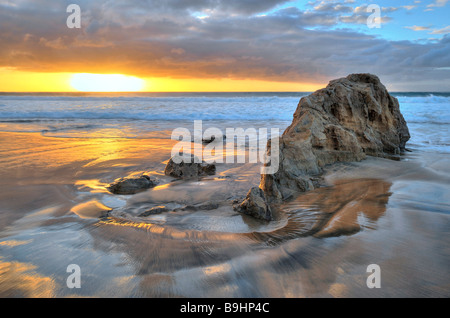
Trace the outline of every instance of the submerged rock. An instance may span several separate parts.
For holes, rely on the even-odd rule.
[[[222,143],[226,141],[226,135],[217,136],[213,135],[211,136],[206,136],[201,138],[201,142],[203,145],[207,145],[213,143]],[[195,137],[193,135],[190,141],[194,143],[197,142]],[[200,140],[197,141],[200,143]]]
[[[122,178],[118,179],[108,186],[107,188],[110,192],[114,194],[125,195],[129,195],[144,191],[157,185],[157,180],[150,177],[151,176],[143,175],[138,177],[134,177]]]
[[[179,210],[184,211],[200,211],[202,210],[207,211],[214,210],[218,208],[219,208],[220,204],[216,202],[208,202],[206,203],[194,205],[187,205],[179,209]]]
[[[222,143],[226,140],[226,136],[224,135],[220,137],[222,138],[217,137],[213,135],[214,136],[212,136],[208,138],[203,138],[202,141],[203,144],[209,144],[214,142],[218,143]]]
[[[180,156],[171,158],[166,166],[165,171],[164,170],[165,175],[179,179],[192,179],[204,176],[215,175],[216,171],[216,166],[212,164],[208,164],[204,162],[198,163],[199,159],[192,155],[191,156],[185,157]]]
[[[154,207],[140,214],[139,217],[147,217],[151,215],[161,214],[162,213],[167,212],[170,210],[165,206],[156,206],[158,207]]]
[[[410,137],[407,125],[400,111],[398,100],[390,95],[377,76],[369,74],[352,74],[347,77],[331,81],[327,87],[301,99],[294,116],[293,121],[280,138],[279,149],[279,170],[273,174],[262,175],[260,185],[261,193],[254,192],[251,199],[256,202],[277,202],[291,198],[296,194],[314,189],[317,177],[321,174],[323,166],[338,162],[360,161],[369,156],[398,159],[400,154],[405,151],[405,146]],[[252,205],[248,206],[248,198],[239,206],[243,213],[248,209],[253,210]],[[268,152],[272,151],[269,140],[268,147]]]

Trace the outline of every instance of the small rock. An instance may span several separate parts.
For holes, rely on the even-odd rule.
[[[208,164],[204,162],[200,163],[195,162],[197,158],[193,155],[189,156],[191,157],[184,158],[181,156],[171,158],[168,163],[164,171],[165,175],[179,179],[192,179],[204,176],[213,175],[216,173],[216,166],[212,164]]]
[[[213,135],[210,137],[202,138],[201,140],[202,144],[209,144],[213,142],[224,142],[226,140],[226,136],[224,135],[220,138],[217,137]],[[195,139],[193,135],[190,141],[195,143],[196,141],[196,137]]]
[[[216,138],[216,136],[212,136],[209,138],[203,138],[202,141],[203,144],[209,144],[213,142],[219,142],[222,141],[222,142],[226,140],[226,136],[222,136],[222,140],[219,140],[220,138]],[[217,141],[215,140],[217,139]]]
[[[257,187],[253,187],[248,193],[246,198],[237,208],[238,212],[248,215],[258,219],[269,221],[273,220],[273,215],[272,210],[266,199],[265,195],[262,189]]]
[[[143,175],[144,176],[136,177],[122,178],[118,179],[113,183],[108,186],[107,188],[110,192],[114,194],[125,195],[129,195],[144,191],[157,185],[157,180],[150,177],[151,176]]]
[[[207,203],[205,204],[199,205],[198,208],[200,210],[205,210],[209,211],[210,210],[214,210],[219,208],[219,204],[217,203]]]
[[[186,211],[195,211],[204,210],[208,211],[217,209],[220,205],[217,203],[208,202],[208,203],[193,205],[188,205],[183,208],[179,209],[181,210]]]

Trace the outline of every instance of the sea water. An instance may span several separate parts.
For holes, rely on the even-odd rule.
[[[212,125],[226,126],[231,128],[244,127],[260,127],[285,129],[290,123],[301,97],[309,93],[277,93],[133,93],[91,94],[87,93],[19,94],[0,93],[0,131],[29,132],[41,132],[44,136],[59,137],[102,137],[139,138],[154,137],[152,132],[190,125],[196,120],[201,120]],[[393,93],[399,100],[401,110],[411,131],[410,147],[417,147],[427,151],[445,153],[450,152],[450,93]]]

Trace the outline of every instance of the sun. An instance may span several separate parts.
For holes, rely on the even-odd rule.
[[[75,90],[83,92],[133,92],[142,91],[144,87],[145,81],[141,79],[136,77],[119,74],[98,74],[82,73],[78,73],[71,76],[70,84]]]

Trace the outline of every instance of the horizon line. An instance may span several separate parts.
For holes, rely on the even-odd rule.
[[[157,94],[166,93],[211,93],[215,94],[218,93],[311,93],[314,91],[124,91],[112,92],[104,91],[106,92],[98,91],[87,92],[77,91],[20,91],[0,91],[0,94],[140,94],[144,94],[153,93]],[[437,94],[446,93],[450,93],[450,89],[449,91],[391,91],[388,93],[439,93]]]

